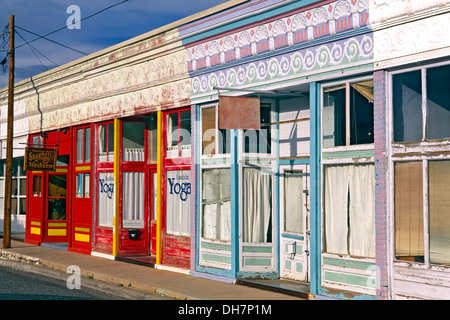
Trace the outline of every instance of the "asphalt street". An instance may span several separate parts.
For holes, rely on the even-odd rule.
[[[78,277],[75,273],[70,272],[66,273],[60,271],[45,269],[47,268],[20,263],[2,261],[0,264],[0,300],[173,300],[171,298],[155,294],[147,293],[142,291],[91,279],[83,276]]]

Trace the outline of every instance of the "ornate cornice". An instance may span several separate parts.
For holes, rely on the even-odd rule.
[[[268,52],[284,49],[290,46],[306,44],[316,41],[324,40],[329,37],[360,29],[368,25],[369,0],[340,0],[300,12],[292,13],[260,25],[256,25],[213,39],[190,46],[186,48],[189,72],[197,72],[239,60],[264,54]]]

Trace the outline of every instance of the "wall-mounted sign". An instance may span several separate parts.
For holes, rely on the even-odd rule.
[[[24,170],[29,170],[29,171],[33,170],[38,171],[56,171],[57,149],[33,148],[25,148],[24,166]]]
[[[219,129],[242,129],[247,130],[249,129],[260,130],[260,99],[252,97],[219,96]]]

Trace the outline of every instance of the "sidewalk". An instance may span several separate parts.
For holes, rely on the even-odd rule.
[[[208,279],[183,273],[158,269],[140,265],[62,250],[45,246],[35,246],[13,238],[11,242],[11,248],[3,249],[3,239],[1,239],[0,258],[34,264],[60,271],[67,272],[68,266],[75,265],[79,267],[82,275],[90,278],[145,291],[151,293],[155,293],[182,300],[304,300],[308,297],[306,293],[304,297],[295,296],[258,288]]]

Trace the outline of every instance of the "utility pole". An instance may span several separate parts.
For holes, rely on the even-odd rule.
[[[14,19],[14,15],[10,15],[9,30],[9,76],[8,99],[7,128],[7,150],[6,159],[5,182],[4,214],[3,244],[3,248],[11,248],[11,211],[12,179],[12,168],[13,146],[13,128],[14,106],[14,58],[15,54],[14,27],[15,24]]]

